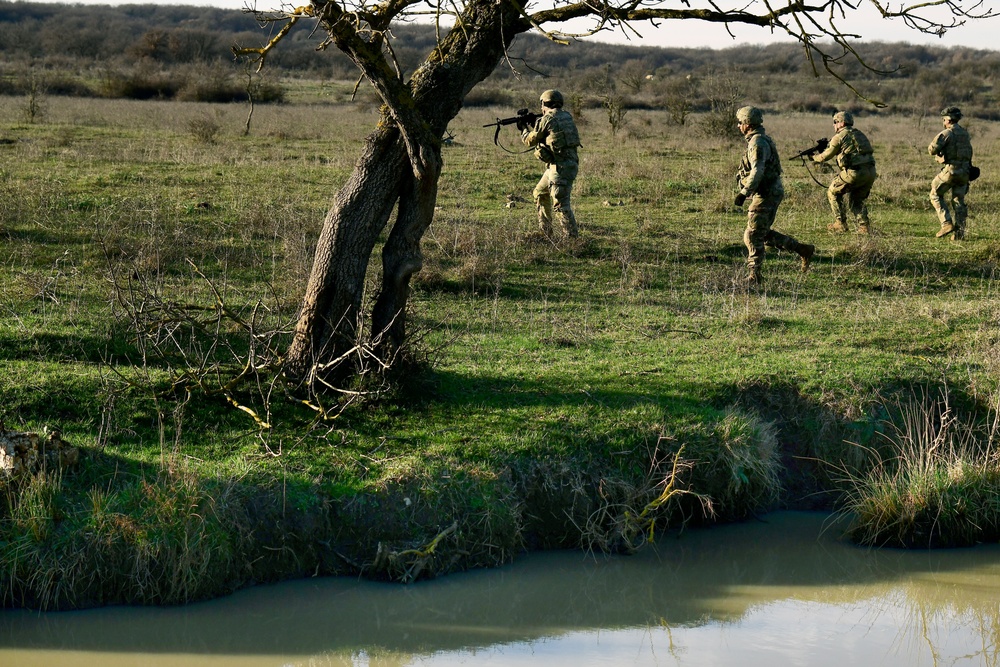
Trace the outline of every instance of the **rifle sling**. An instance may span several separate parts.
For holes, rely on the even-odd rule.
[[[813,173],[811,169],[805,156],[799,156],[801,160],[803,165],[806,169],[812,179],[816,184],[825,189],[828,187],[821,182],[820,182]]]

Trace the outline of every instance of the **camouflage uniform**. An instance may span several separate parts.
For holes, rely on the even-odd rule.
[[[945,129],[937,135],[928,148],[928,152],[944,165],[940,173],[936,175],[931,184],[930,200],[938,216],[941,227],[936,237],[950,236],[955,240],[961,240],[965,235],[967,209],[964,196],[968,193],[973,153],[970,137],[966,129],[957,124],[963,115],[957,107],[948,107],[942,111]],[[949,192],[954,213],[953,217],[945,198]]]
[[[562,109],[562,96],[558,91],[550,90],[543,93],[541,97],[543,114],[536,122],[534,128],[525,128],[522,132],[522,142],[529,147],[534,147],[536,157],[547,164],[546,169],[533,192],[537,210],[539,226],[542,233],[551,238],[553,234],[553,214],[558,218],[566,234],[570,237],[579,237],[578,227],[571,205],[571,193],[573,184],[578,172],[579,159],[577,149],[580,145],[579,134],[571,115]]]
[[[835,176],[828,189],[827,196],[836,221],[827,227],[832,231],[845,232],[849,230],[847,213],[848,207],[855,219],[859,233],[866,234],[870,232],[870,223],[866,202],[877,175],[871,143],[863,133],[853,127],[853,116],[847,112],[839,112],[834,115],[834,124],[842,124],[840,130],[834,135],[825,151],[813,157],[815,162],[823,162],[835,156],[840,172]]]
[[[781,178],[781,166],[777,148],[762,126],[762,112],[754,107],[743,107],[736,114],[747,142],[747,150],[741,162],[737,176],[740,189],[735,201],[739,207],[749,197],[748,220],[744,236],[744,242],[748,250],[748,280],[751,285],[759,283],[761,279],[761,267],[765,254],[765,245],[797,253],[801,258],[803,271],[807,270],[815,248],[811,245],[801,243],[794,238],[775,231],[771,228],[784,194]]]

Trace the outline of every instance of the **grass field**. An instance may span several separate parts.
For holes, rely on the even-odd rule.
[[[785,198],[774,228],[818,247],[811,271],[801,275],[797,257],[769,250],[761,294],[743,292],[745,212],[732,208],[733,178],[743,144],[704,132],[697,117],[684,127],[668,125],[664,112],[632,110],[615,136],[601,110],[585,110],[580,120],[582,163],[573,198],[583,242],[555,245],[536,239],[531,191],[542,169],[530,154],[511,155],[493,146],[488,122],[512,109],[468,109],[452,124],[436,221],[424,239],[425,269],[416,276],[410,316],[413,354],[428,361],[391,392],[322,421],[264,371],[226,392],[211,381],[252,360],[267,362],[287,342],[323,215],[379,116],[372,105],[293,95],[294,104],[257,108],[245,137],[246,106],[48,98],[42,123],[20,123],[23,99],[0,97],[0,418],[8,430],[57,429],[85,454],[78,468],[5,483],[0,548],[4,604],[53,608],[122,602],[170,603],[218,595],[252,582],[312,574],[358,573],[397,581],[508,561],[522,549],[561,546],[628,552],[669,526],[741,518],[780,504],[843,509],[860,517],[853,534],[864,543],[922,546],[996,540],[1000,525],[989,491],[997,476],[992,443],[1000,364],[1000,304],[994,282],[1000,257],[1000,123],[966,119],[984,176],[971,187],[968,238],[960,243],[933,238],[938,225],[926,195],[937,166],[925,151],[941,125],[925,118],[859,116],[856,125],[874,142],[880,175],[869,203],[876,236],[830,235],[826,195],[797,161],[785,161]],[[781,151],[790,156],[832,131],[828,116],[782,114],[764,118]],[[966,530],[934,529],[944,509],[978,505],[948,515]]]

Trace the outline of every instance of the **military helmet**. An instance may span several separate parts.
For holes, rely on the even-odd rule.
[[[753,126],[760,126],[763,121],[763,114],[761,110],[752,106],[746,106],[739,109],[736,113],[737,121]]]
[[[956,122],[960,120],[962,116],[961,110],[957,107],[953,106],[945,107],[941,112],[941,116],[950,118],[951,120]]]
[[[557,90],[551,89],[543,92],[540,97],[540,102],[545,106],[552,108],[561,108],[564,103],[563,95]]]
[[[853,116],[850,112],[844,111],[839,111],[833,115],[833,122],[841,122],[847,126],[853,126],[854,122]]]

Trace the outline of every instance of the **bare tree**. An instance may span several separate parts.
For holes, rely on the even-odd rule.
[[[662,88],[661,103],[668,113],[668,122],[675,125],[684,126],[693,108],[693,101],[695,94],[695,86],[691,74],[681,77],[676,77],[667,81]]]
[[[34,68],[30,68],[20,76],[20,86],[24,91],[25,97],[22,109],[25,120],[32,124],[40,120],[45,116],[47,108],[46,93],[47,88],[44,75]]]
[[[422,267],[420,240],[432,221],[442,163],[441,143],[448,124],[460,111],[465,96],[504,60],[509,46],[521,33],[536,31],[561,44],[605,30],[619,30],[638,37],[642,26],[685,20],[756,26],[796,38],[816,73],[824,71],[850,85],[839,72],[839,64],[847,58],[862,60],[850,41],[858,36],[845,33],[837,25],[863,5],[874,7],[884,20],[899,20],[918,32],[940,34],[969,20],[993,16],[996,12],[983,0],[902,0],[890,6],[883,0],[784,0],[690,0],[679,4],[660,0],[554,0],[539,10],[525,0],[381,0],[312,0],[311,4],[283,13],[257,15],[262,20],[287,22],[274,38],[260,49],[234,49],[263,61],[293,25],[306,18],[327,35],[321,49],[332,45],[347,54],[382,101],[383,116],[366,139],[352,174],[337,192],[323,224],[308,284],[285,363],[288,376],[310,384],[350,372],[362,349],[377,361],[386,361],[403,342],[410,278]],[[390,30],[396,23],[423,14],[435,17],[438,40],[414,74],[405,80],[393,54]],[[381,284],[369,314],[362,312],[366,271],[379,234],[386,228],[395,209],[396,215],[383,248]],[[593,21],[584,34],[570,34],[561,29],[573,18]]]
[[[620,69],[618,77],[620,82],[635,93],[639,93],[651,76],[652,69],[646,62],[632,59],[624,63]]]
[[[244,68],[243,72],[245,77],[244,89],[247,95],[249,109],[244,126],[243,136],[250,136],[252,117],[255,110],[255,106],[257,95],[261,88],[261,84],[259,72],[255,72],[249,63],[244,63]]]
[[[608,92],[602,99],[602,103],[607,113],[609,123],[611,130],[612,136],[616,136],[624,125],[624,119],[628,111],[626,100],[623,96],[613,92]]]
[[[704,125],[703,129],[708,136],[728,136],[735,138],[742,136],[733,120],[737,110],[742,104],[744,97],[744,89],[743,82],[746,76],[736,68],[729,68],[722,72],[710,71],[698,84],[699,91],[707,99],[710,109],[704,120]]]

